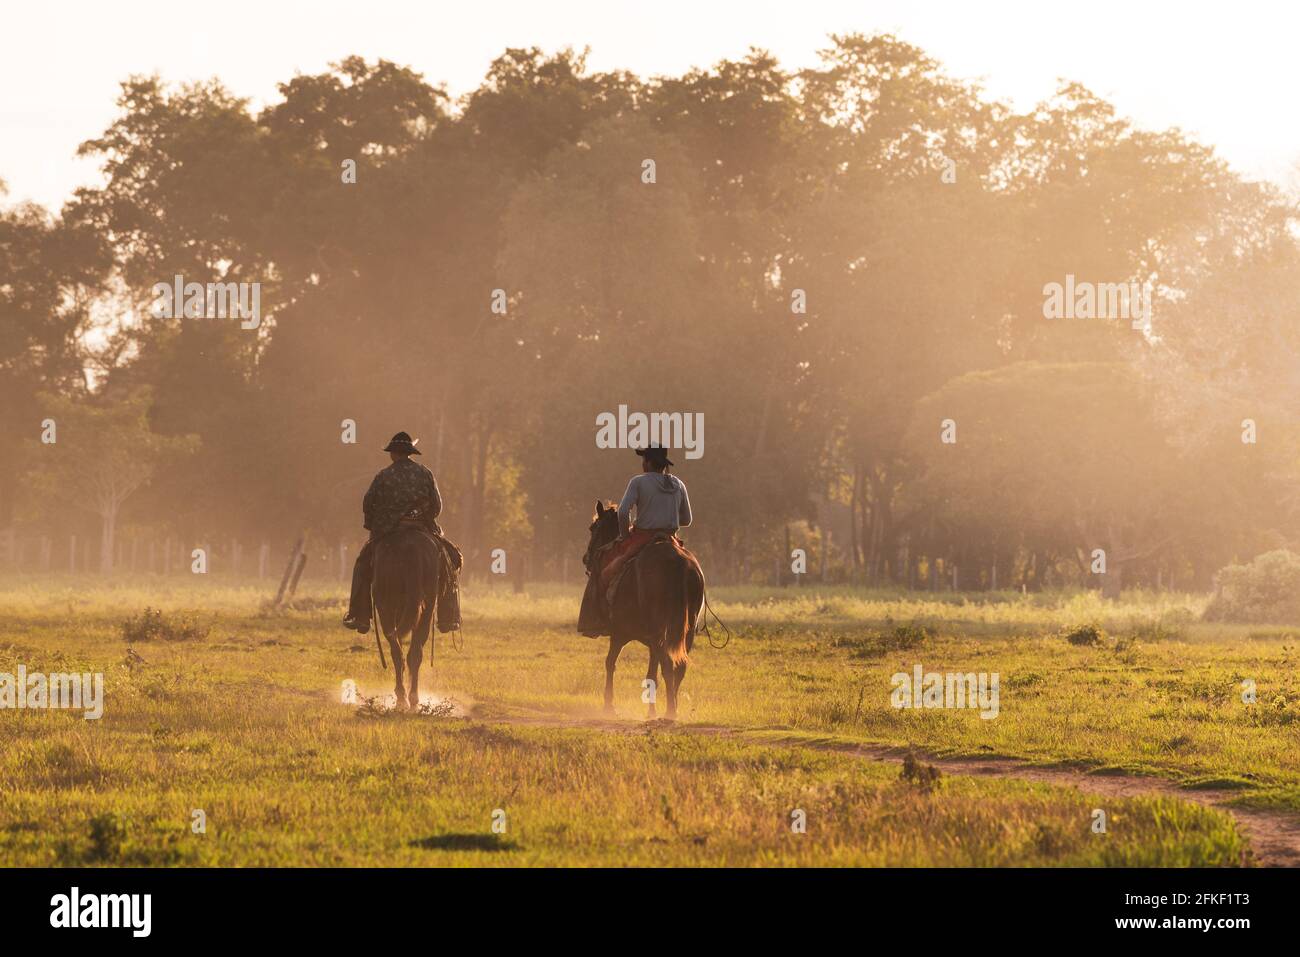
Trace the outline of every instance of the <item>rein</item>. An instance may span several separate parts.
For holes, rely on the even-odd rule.
[[[706,589],[703,597],[705,611],[702,631],[708,639],[710,646],[716,649],[725,648],[729,643],[734,633],[717,615],[712,609],[709,603]],[[715,642],[707,620],[709,615],[712,615],[717,624],[726,632],[726,636],[720,644]]]
[[[374,631],[376,640],[377,648],[383,669],[387,671],[387,666],[380,637],[379,628],[379,614],[375,603],[374,594],[375,575],[374,573],[377,569],[377,558],[376,556],[372,570],[372,576],[370,584],[371,612],[374,624]]]
[[[377,560],[374,573],[373,571],[370,586],[371,609],[377,648],[383,669],[387,671],[387,664],[383,649],[379,627],[379,613],[375,601],[375,579],[377,571]],[[454,577],[454,569],[449,558],[441,544],[435,541],[435,546],[438,550],[440,563],[445,574]],[[457,653],[462,653],[464,648],[463,625],[462,620],[462,627],[451,632],[450,644]],[[433,635],[430,635],[430,642],[432,651]],[[436,631],[436,621],[433,629]]]
[[[716,649],[726,648],[735,633],[721,619],[712,608],[709,602],[706,588],[703,595],[704,613],[701,617],[702,625],[700,632],[706,636],[710,646]],[[610,541],[594,548],[589,547],[588,551],[583,557],[583,561],[587,568],[589,575],[596,573],[593,567],[597,564],[596,557],[614,543],[614,538]],[[725,634],[721,641],[716,641],[708,621],[710,615]]]
[[[451,631],[449,640],[452,647],[457,653],[462,653],[464,647],[463,624],[463,608],[461,614],[461,626]],[[440,559],[443,572],[448,575],[450,580],[454,581],[455,570],[452,566],[451,560],[441,543],[437,543]],[[437,631],[435,611],[434,631]],[[432,651],[433,636],[431,635],[430,642]],[[459,593],[459,583],[454,586]]]

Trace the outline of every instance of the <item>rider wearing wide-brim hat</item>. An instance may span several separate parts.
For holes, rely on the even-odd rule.
[[[395,434],[382,451],[389,452],[391,464],[376,474],[363,500],[364,527],[370,532],[369,539],[358,554],[354,569],[348,614],[343,625],[361,632],[367,631],[371,622],[370,586],[373,575],[373,546],[375,541],[395,530],[402,521],[417,524],[433,535],[441,537],[442,532],[436,520],[442,509],[442,499],[434,476],[428,468],[412,460],[411,456],[421,454],[417,447],[418,441],[403,431]]]
[[[412,439],[410,435],[404,431],[396,433],[382,451],[401,454],[406,456],[422,454],[417,447],[419,439]]]
[[[668,457],[668,449],[653,445],[635,451],[642,459],[642,472],[631,479],[618,507],[620,533],[602,571],[602,577],[608,581],[619,567],[633,557],[646,545],[660,537],[675,537],[679,529],[692,523],[692,513],[685,483],[667,470],[674,464]]]

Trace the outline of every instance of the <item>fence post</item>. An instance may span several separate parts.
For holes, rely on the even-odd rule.
[[[284,597],[290,578],[293,574],[300,552],[304,550],[305,537],[301,534],[295,544],[285,568],[275,600],[273,605],[278,606]]]
[[[294,596],[307,560],[307,552],[305,547],[298,556],[297,566],[290,585],[289,594],[290,601]]]

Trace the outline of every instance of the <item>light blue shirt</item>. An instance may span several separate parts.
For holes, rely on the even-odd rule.
[[[633,520],[637,529],[675,532],[680,527],[689,526],[693,520],[685,483],[669,473],[644,472],[630,481],[618,509],[620,528],[625,532]]]

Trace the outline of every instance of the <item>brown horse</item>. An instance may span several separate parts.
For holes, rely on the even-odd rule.
[[[439,546],[419,528],[401,526],[375,543],[373,601],[375,619],[387,640],[394,665],[396,707],[400,710],[417,709],[419,705],[418,678],[425,643],[430,639],[440,585],[441,561]],[[401,640],[409,636],[410,640],[404,666],[410,674],[409,694],[404,686],[404,672]]]
[[[606,660],[605,711],[613,712],[613,682],[616,663],[623,646],[637,640],[649,648],[646,694],[649,718],[656,716],[657,673],[662,672],[667,701],[666,719],[676,718],[678,694],[686,669],[704,596],[704,579],[698,563],[683,556],[670,540],[657,540],[644,546],[618,584],[611,611],[611,636]],[[583,561],[592,575],[600,575],[597,551],[617,537],[619,529],[616,507],[596,501],[596,514],[590,528],[590,542]]]

